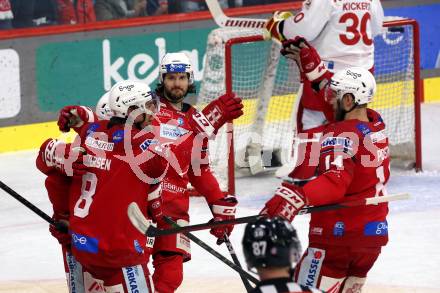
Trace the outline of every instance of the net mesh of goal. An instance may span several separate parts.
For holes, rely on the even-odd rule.
[[[244,115],[235,121],[233,128],[236,171],[249,169],[249,162],[246,151],[247,146],[252,142],[262,146],[263,154],[263,163],[267,165],[277,156],[278,161],[286,165],[289,161],[295,130],[295,108],[296,96],[299,86],[299,76],[297,66],[279,55],[280,44],[270,41],[256,41],[234,44],[231,49],[232,89],[244,102]],[[381,114],[386,124],[393,157],[403,158],[406,162],[415,160],[414,94],[413,29],[411,25],[396,25],[385,28],[383,34],[375,37],[375,75],[378,86],[374,101],[370,106]],[[239,37],[260,35],[261,31],[253,29],[220,28],[212,31],[208,38],[204,75],[197,103],[199,108],[226,92],[225,55],[225,42]],[[215,139],[210,142],[210,157],[212,167],[223,189],[227,190],[228,181],[227,162],[229,148],[226,137],[226,127],[222,127]]]

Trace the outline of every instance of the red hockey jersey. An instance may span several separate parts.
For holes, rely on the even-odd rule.
[[[388,139],[384,131],[386,127],[379,114],[372,110],[368,109],[369,122],[364,122],[354,119],[330,124],[326,129],[322,138],[318,170],[320,176],[303,186],[307,200],[309,205],[320,205],[385,195],[385,186],[390,176],[390,159]],[[312,213],[310,222],[309,239],[311,243],[324,243],[338,245],[348,245],[368,247],[385,245],[388,240],[388,227],[386,219],[388,211],[388,204],[383,204],[355,207],[331,211]]]
[[[188,210],[189,208],[189,195],[187,187],[189,182],[193,185],[200,194],[206,197],[208,204],[224,196],[221,191],[217,181],[209,168],[207,142],[207,138],[202,134],[199,135],[192,125],[192,116],[197,110],[189,104],[184,103],[181,111],[176,109],[164,98],[160,98],[160,109],[155,123],[159,130],[159,136],[161,141],[165,143],[170,143],[170,147],[173,155],[169,160],[170,166],[162,183],[162,189],[163,211],[166,215],[179,219],[189,220]]]
[[[87,173],[81,176],[74,176],[70,196],[70,227],[72,238],[72,250],[78,261],[85,265],[105,267],[125,267],[147,262],[151,252],[147,245],[147,239],[131,224],[127,215],[128,205],[132,202],[136,202],[147,217],[147,197],[159,180],[144,182],[149,178],[156,178],[163,174],[166,167],[166,162],[160,154],[160,145],[151,132],[124,129],[124,125],[118,125],[108,128],[108,121],[101,121],[96,123],[90,123],[83,127],[80,136],[82,141],[81,145],[87,152],[83,159],[84,165],[88,167]]]

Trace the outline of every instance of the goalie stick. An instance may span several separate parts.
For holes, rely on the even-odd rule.
[[[45,213],[33,204],[27,200],[11,188],[1,181],[0,182],[0,188],[2,189],[13,197],[25,206],[35,213],[47,222],[52,225],[59,231],[63,233],[67,233],[68,231],[68,227],[62,222],[57,222],[53,220],[50,216]]]
[[[149,237],[154,237],[179,233],[184,233],[194,231],[209,229],[216,227],[233,224],[233,225],[247,223],[256,221],[259,217],[263,217],[265,215],[256,215],[228,220],[215,222],[211,222],[163,230],[157,228],[151,225],[142,213],[138,206],[134,201],[128,207],[128,216],[133,225],[142,233]],[[311,206],[300,209],[298,213],[300,215],[315,212],[325,211],[367,205],[374,205],[382,203],[400,200],[405,200],[410,198],[410,195],[406,193],[402,193],[398,194],[376,197],[359,199],[345,202],[319,206]]]
[[[192,241],[201,247],[227,265],[234,270],[239,273],[243,281],[243,278],[252,282],[256,284],[260,281],[246,271],[242,269],[242,267],[237,265],[233,263],[221,254],[212,248],[204,242],[189,232],[185,232],[187,233],[182,233],[184,234]],[[162,217],[164,218],[165,222],[166,222],[174,227],[180,227],[178,224],[169,217],[167,216]],[[252,286],[251,289],[253,289]]]
[[[252,28],[257,28],[264,29],[266,21],[265,19],[241,18],[229,17],[225,15],[222,9],[217,0],[206,0],[206,3],[215,21],[219,27],[229,27]]]

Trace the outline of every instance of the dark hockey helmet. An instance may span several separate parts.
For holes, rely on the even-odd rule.
[[[290,267],[299,260],[301,252],[301,246],[295,228],[287,221],[278,217],[270,218],[262,217],[255,222],[247,224],[242,242],[244,254],[249,269],[256,267]]]

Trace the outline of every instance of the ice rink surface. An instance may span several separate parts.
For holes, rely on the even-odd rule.
[[[388,219],[390,240],[368,276],[366,292],[440,292],[440,255],[438,248],[440,241],[440,138],[440,104],[422,105],[422,136],[424,172],[393,170],[388,187],[389,193],[410,193],[413,199],[391,203]],[[0,190],[0,292],[66,292],[60,247],[55,239],[50,236],[47,224],[9,195]],[[184,282],[178,292],[245,292],[238,275],[231,269],[192,243],[192,260],[184,265]],[[37,171],[34,165],[37,150],[0,154],[0,179],[47,213],[53,213],[44,188],[44,176]],[[271,175],[237,179],[237,195],[240,203],[237,217],[257,214],[264,203],[271,195],[280,182]],[[202,198],[192,198],[190,211],[192,224],[208,221],[211,216],[206,204]],[[308,216],[297,216],[294,221],[304,248],[307,247]],[[241,239],[244,226],[239,224],[234,230],[231,239],[243,265],[245,265],[241,250]],[[214,239],[207,231],[194,233],[199,237],[220,252],[229,257],[226,247],[216,247]]]

